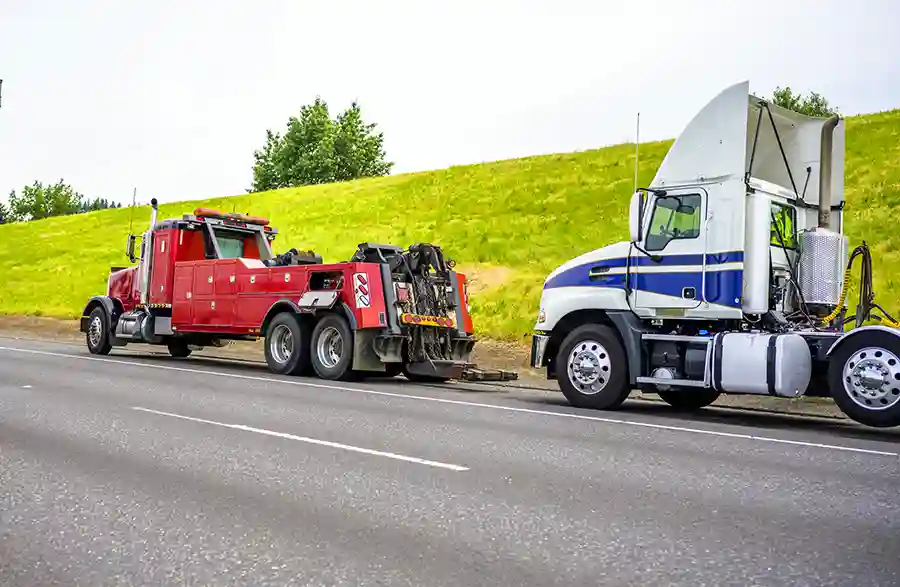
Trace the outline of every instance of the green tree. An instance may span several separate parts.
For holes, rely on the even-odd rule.
[[[9,212],[7,206],[0,200],[0,225],[7,223],[9,220]]]
[[[10,215],[14,221],[25,221],[78,213],[81,207],[83,196],[61,180],[53,185],[44,185],[36,180],[31,186],[25,186],[18,195],[14,189],[9,196]]]
[[[839,113],[838,109],[829,105],[828,101],[821,95],[815,92],[810,92],[807,96],[800,93],[793,93],[790,87],[781,88],[777,87],[773,94],[771,101],[775,104],[782,107],[808,116],[823,117],[829,117]]]
[[[55,184],[47,186],[36,180],[32,185],[23,187],[19,194],[14,190],[10,192],[8,210],[6,214],[6,222],[14,222],[32,220],[58,216],[83,213],[97,210],[122,207],[121,205],[103,198],[87,199],[62,180]]]
[[[327,183],[388,174],[394,164],[386,161],[383,146],[384,134],[375,131],[376,125],[364,122],[359,105],[355,101],[349,108],[332,120],[326,103],[318,96],[313,103],[302,107],[298,117],[289,117],[284,135],[267,129],[265,146],[254,152],[253,184],[248,193],[295,186]]]

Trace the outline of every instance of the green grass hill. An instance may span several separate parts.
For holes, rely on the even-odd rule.
[[[347,259],[362,241],[385,242],[404,246],[418,242],[438,243],[473,280],[472,303],[476,327],[482,337],[521,341],[534,323],[544,276],[561,262],[597,247],[627,238],[628,204],[632,189],[634,144],[576,153],[525,158],[418,173],[160,206],[160,218],[176,217],[202,206],[268,217],[281,232],[275,242],[276,253],[292,247],[317,250],[328,263]],[[104,293],[109,266],[128,264],[123,251],[132,210],[127,208],[0,226],[0,313],[76,318],[89,296]],[[893,223],[900,215],[900,110],[848,118],[846,136],[846,226],[852,248],[865,238],[873,252],[876,297],[895,317],[900,309],[900,229]],[[672,141],[642,144],[640,182],[648,184]],[[150,217],[148,206],[135,209],[135,229],[141,231]]]

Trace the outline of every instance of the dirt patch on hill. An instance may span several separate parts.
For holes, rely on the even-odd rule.
[[[466,275],[470,294],[475,295],[494,288],[504,285],[514,275],[514,270],[510,268],[502,266],[482,265],[474,265],[472,266],[456,266],[458,271]]]

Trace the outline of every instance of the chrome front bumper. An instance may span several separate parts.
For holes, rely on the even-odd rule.
[[[539,369],[544,367],[544,359],[547,345],[549,341],[549,335],[539,334],[534,334],[532,338],[531,353],[530,365],[532,368]]]

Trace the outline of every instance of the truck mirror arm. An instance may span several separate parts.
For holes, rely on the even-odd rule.
[[[658,197],[662,197],[667,195],[667,191],[662,189],[647,188],[639,187],[636,191],[651,193]]]
[[[660,263],[662,260],[662,256],[654,253],[649,252],[636,243],[631,243],[637,250],[645,255],[649,258],[655,263]]]

